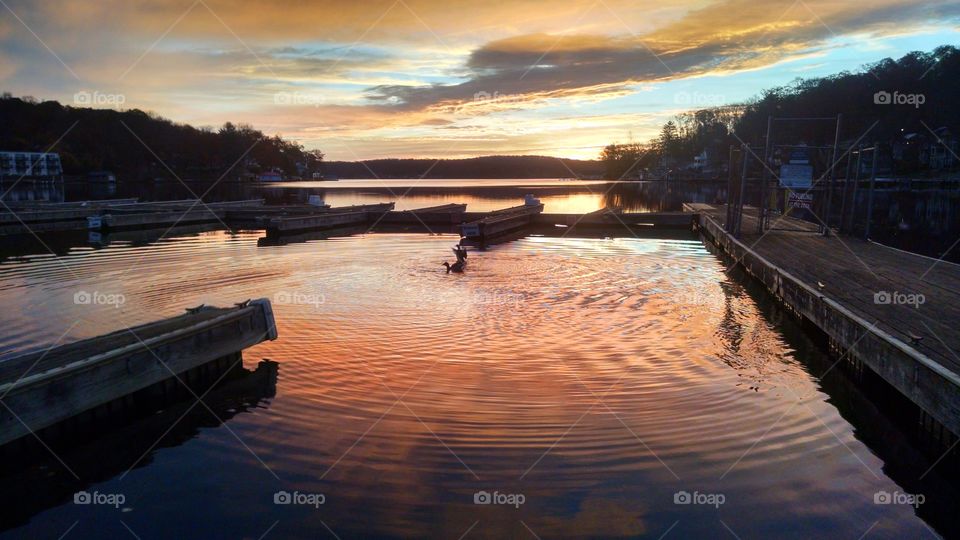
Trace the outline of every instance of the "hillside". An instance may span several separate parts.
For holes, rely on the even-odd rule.
[[[488,178],[517,178],[586,177],[598,176],[602,174],[602,164],[598,161],[585,161],[539,156],[486,156],[466,159],[383,159],[358,162],[344,162],[340,161],[323,163],[325,172],[344,178],[471,178],[475,179]]]

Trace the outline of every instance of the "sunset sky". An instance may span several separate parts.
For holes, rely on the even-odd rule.
[[[226,121],[245,122],[268,133],[278,133],[324,151],[330,159],[350,160],[383,157],[458,157],[492,154],[533,154],[593,159],[608,142],[650,139],[668,117],[684,109],[739,102],[794,79],[851,70],[883,58],[960,42],[960,2],[796,0],[772,1],[740,0],[658,2],[610,0],[475,2],[423,0],[332,1],[190,0],[68,2],[64,1],[0,0],[0,91],[75,104],[75,94],[87,92],[96,106],[145,109],[176,121],[215,127]]]

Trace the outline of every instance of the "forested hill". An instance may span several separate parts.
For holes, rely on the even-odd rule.
[[[111,170],[121,179],[134,181],[175,175],[181,178],[218,178],[225,174],[231,179],[272,169],[280,169],[287,175],[308,178],[314,172],[346,178],[530,178],[599,176],[603,169],[598,161],[582,161],[539,156],[492,156],[467,159],[382,159],[363,162],[322,162],[323,152],[305,150],[298,143],[266,135],[248,125],[227,123],[217,130],[175,123],[159,116],[136,109],[123,111],[66,106],[54,101],[40,102],[31,98],[18,98],[5,94],[0,99],[0,151],[45,151],[51,148],[60,154],[66,175],[82,175],[95,170]]]
[[[186,124],[178,124],[158,116],[135,109],[123,111],[66,106],[54,101],[39,102],[31,98],[17,98],[5,93],[0,99],[0,151],[44,151],[51,149],[60,154],[65,173],[69,175],[82,175],[94,170],[111,170],[124,180],[136,180],[160,177],[201,178],[235,177],[275,168],[291,175],[298,173],[297,164],[309,168],[318,168],[323,155],[320,151],[306,151],[298,144],[275,136],[271,137],[247,125],[227,123],[217,130],[197,128]]]
[[[494,178],[559,178],[600,176],[603,171],[601,163],[597,161],[586,161],[540,156],[487,156],[467,159],[383,159],[358,162],[347,162],[337,161],[324,163],[324,172],[343,178],[460,178],[471,179]]]

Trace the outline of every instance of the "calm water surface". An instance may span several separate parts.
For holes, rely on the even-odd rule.
[[[0,353],[9,354],[97,335],[169,315],[196,304],[227,305],[246,298],[271,297],[281,338],[245,351],[245,367],[253,371],[264,358],[277,362],[277,376],[263,384],[211,393],[207,407],[175,408],[98,440],[57,454],[81,479],[77,481],[53,458],[3,481],[6,538],[76,537],[209,538],[433,537],[438,538],[634,537],[933,538],[958,500],[949,489],[919,515],[910,505],[875,505],[875,493],[905,491],[902,466],[914,452],[877,413],[859,420],[886,433],[888,443],[868,445],[845,411],[858,394],[840,378],[829,389],[815,376],[833,363],[789,320],[725,273],[726,266],[697,239],[589,239],[530,237],[470,255],[467,274],[447,276],[440,265],[457,239],[450,235],[370,234],[282,245],[258,243],[262,233],[210,231],[145,242],[142,235],[117,235],[98,246],[79,244],[52,255],[10,255],[0,261],[0,288],[7,308],[0,313]],[[71,494],[81,489],[126,496],[121,508],[74,505]],[[273,504],[277,491],[325,495],[323,506]],[[72,298],[79,291],[124,295],[123,305],[76,305]],[[524,497],[522,506],[473,504],[478,491]],[[679,492],[723,500],[721,505],[674,504]]]

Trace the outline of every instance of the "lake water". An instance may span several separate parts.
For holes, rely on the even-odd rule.
[[[450,258],[454,235],[373,233],[281,245],[263,243],[263,232],[175,231],[161,239],[118,235],[106,245],[49,241],[57,256],[34,249],[8,248],[0,262],[0,285],[6,309],[0,312],[0,353],[11,354],[88,337],[181,312],[187,305],[227,305],[249,298],[271,298],[281,338],[244,351],[244,363],[255,383],[210,393],[205,407],[176,406],[2,478],[3,538],[205,538],[620,538],[929,538],[956,533],[957,490],[892,422],[865,400],[845,373],[795,324],[692,236],[665,238],[603,238],[529,237],[471,254],[465,275],[445,274],[439,263]],[[611,195],[551,185],[548,206],[554,211],[586,211]],[[506,206],[485,188],[453,197],[475,209]],[[74,491],[123,495],[120,506],[73,504]],[[76,305],[73,296],[80,291],[122,295],[122,305]],[[876,504],[875,497],[906,492],[926,495],[919,510],[906,504]],[[331,204],[367,202],[364,188],[325,196]],[[270,186],[274,198],[299,197],[300,187]],[[274,504],[279,491],[297,495],[298,501],[324,504]],[[487,187],[521,195],[530,185]],[[413,207],[443,202],[421,192]],[[267,358],[277,365],[273,375],[259,363]]]

